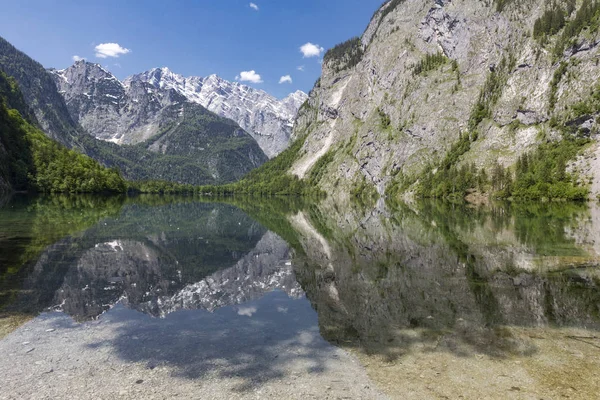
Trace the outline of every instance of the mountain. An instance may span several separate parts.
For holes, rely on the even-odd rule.
[[[98,64],[89,63],[83,60],[77,62],[72,66],[64,70],[49,69],[50,74],[54,77],[59,93],[64,97],[68,110],[74,121],[78,122],[86,131],[96,138],[120,144],[135,144],[143,142],[158,133],[162,128],[175,120],[179,117],[179,113],[172,113],[172,106],[180,105],[186,102],[185,98],[172,90],[156,91],[149,85],[142,82],[137,82],[126,87],[115,77]]]
[[[254,140],[231,120],[220,117],[197,104],[187,101],[174,91],[163,91],[155,96],[150,86],[142,83],[131,85],[130,94],[139,94],[140,105],[129,110],[117,109],[126,114],[123,118],[114,112],[116,100],[108,95],[117,96],[121,94],[122,85],[97,66],[79,63],[79,69],[67,78],[78,82],[91,100],[86,102],[87,95],[69,97],[69,104],[58,91],[56,80],[61,78],[54,72],[50,72],[0,37],[0,70],[14,78],[23,95],[24,100],[35,118],[34,125],[38,126],[47,136],[70,148],[94,158],[105,166],[118,168],[125,178],[132,180],[159,179],[191,184],[212,184],[235,181],[266,161],[267,157]],[[141,142],[134,146],[122,146],[97,139],[88,134],[81,125],[90,122],[74,111],[78,106],[94,108],[98,105],[99,111],[92,111],[104,118],[96,126],[120,124],[128,122],[133,126],[152,126],[153,140],[147,143]],[[145,139],[152,136],[138,130],[139,134]],[[100,101],[96,96],[102,96],[104,101]]]
[[[17,49],[4,39],[0,37],[0,69],[7,75],[15,79],[25,100],[37,118],[36,122],[49,137],[67,146],[72,146],[78,133],[77,124],[72,120],[61,96],[57,91],[53,78],[46,73],[43,66]]]
[[[294,92],[284,99],[279,100],[265,92],[242,84],[229,82],[215,75],[211,75],[205,78],[197,77],[186,78],[172,72],[167,68],[157,68],[130,77],[125,80],[124,84],[128,87],[138,82],[150,83],[155,89],[172,89],[192,102],[198,103],[221,116],[234,120],[256,140],[267,156],[274,157],[287,147],[297,111],[307,98],[306,94],[300,91]]]
[[[274,157],[287,147],[297,111],[307,98],[305,93],[298,91],[280,101],[264,91],[224,80],[215,75],[204,78],[194,77],[185,78],[172,72],[167,68],[158,68],[132,76],[122,82],[99,65],[79,60],[69,68],[62,70],[49,70],[66,102],[71,116],[96,138],[120,144],[137,144],[157,134],[165,124],[173,119],[168,112],[170,107],[187,102],[198,104],[221,116],[235,121],[254,138],[267,156]]]
[[[306,94],[300,91],[296,91],[283,99],[279,100],[265,92],[242,84],[229,82],[215,75],[211,75],[205,78],[197,77],[185,78],[172,72],[167,68],[156,68],[149,71],[129,77],[124,82],[125,87],[130,88],[141,82],[150,84],[156,89],[171,89],[183,96],[189,101],[199,104],[221,116],[234,120],[255,139],[267,156],[274,157],[287,147],[297,111],[307,98]]]
[[[48,70],[55,79],[58,90],[63,96],[70,114],[87,132],[99,139],[117,144],[136,145],[132,147],[167,156],[187,158],[178,161],[181,165],[197,163],[204,167],[204,173],[217,182],[232,182],[267,160],[254,140],[233,121],[216,115],[200,105],[189,101],[175,90],[168,88],[156,88],[147,82],[135,81],[125,85],[98,64],[90,63],[83,60],[64,70]],[[209,180],[190,182],[190,177],[181,176],[174,179],[180,182],[199,183],[214,183]],[[157,178],[163,178],[161,173]]]
[[[465,0],[390,0],[375,13],[363,35],[339,45],[325,53],[321,76],[298,114],[293,133],[294,155],[285,154],[286,160],[292,158],[287,173],[314,184],[341,200],[364,196],[374,198],[380,195],[393,199],[416,194],[426,197],[463,196],[475,191],[507,197],[580,199],[600,192],[599,146],[597,139],[600,99],[598,58],[600,54],[600,1],[547,2],[542,0],[501,0],[489,1]]]

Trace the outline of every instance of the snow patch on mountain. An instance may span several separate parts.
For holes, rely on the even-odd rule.
[[[184,77],[175,73],[164,67],[150,70],[127,78],[123,83],[125,87],[129,87],[135,82],[141,82],[149,84],[156,88],[161,89],[173,90],[185,97],[189,101],[194,102],[221,116],[234,120],[256,140],[266,155],[271,158],[283,151],[288,145],[296,114],[301,106],[308,97],[306,93],[297,91],[280,100],[262,90],[257,89],[235,82],[230,82],[213,74],[205,78],[199,77]]]
[[[280,100],[263,91],[235,82],[229,82],[215,75],[204,77],[184,77],[174,73],[167,68],[157,68],[129,77],[122,82],[100,65],[81,60],[64,70],[48,70],[54,77],[59,90],[65,99],[72,117],[91,134],[99,139],[120,144],[134,144],[144,141],[158,133],[161,128],[172,122],[173,115],[169,111],[172,106],[187,102],[199,104],[220,116],[233,120],[254,138],[267,156],[271,158],[287,148],[297,112],[308,96],[303,91],[297,91]]]

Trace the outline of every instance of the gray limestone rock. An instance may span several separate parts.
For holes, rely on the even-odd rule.
[[[170,112],[172,107],[188,102],[198,104],[222,117],[235,121],[253,137],[268,157],[274,157],[287,147],[297,111],[308,96],[299,90],[280,100],[261,90],[224,80],[213,74],[205,78],[197,77],[185,78],[172,72],[167,68],[157,68],[129,77],[123,82],[97,64],[79,61],[65,70],[50,70],[60,92],[65,99],[72,117],[76,120],[91,134],[100,139],[121,144],[133,144],[142,142],[155,135],[178,116]]]
[[[470,0],[394,0],[387,2],[376,12],[361,38],[363,54],[357,65],[341,70],[334,68],[336,59],[324,63],[321,78],[311,92],[306,106],[300,109],[292,137],[307,137],[290,172],[303,179],[326,152],[334,155],[318,185],[341,201],[350,199],[348,194],[365,179],[383,195],[399,170],[406,176],[418,177],[427,166],[439,162],[461,135],[467,133],[473,111],[480,99],[492,96],[488,116],[476,126],[477,138],[458,163],[473,163],[479,168],[490,168],[497,161],[506,166],[512,165],[521,154],[535,148],[541,141],[540,132],[545,132],[548,138],[560,138],[560,132],[549,122],[554,115],[563,121],[572,119],[572,106],[590,97],[590,83],[600,80],[600,70],[597,66],[599,33],[584,32],[562,59],[567,71],[552,83],[559,64],[552,53],[552,45],[545,46],[531,36],[531,29],[546,8],[546,1],[510,2],[499,12],[495,3]],[[417,73],[416,66],[425,62],[425,56],[441,53],[448,57],[444,62]],[[594,115],[577,125],[580,131],[595,138],[599,128]],[[499,83],[495,87],[488,83],[492,75]]]

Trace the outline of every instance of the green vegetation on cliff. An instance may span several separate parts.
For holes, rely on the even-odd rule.
[[[130,191],[148,193],[181,193],[209,195],[217,196],[238,194],[266,196],[277,195],[314,195],[319,193],[317,189],[311,190],[308,184],[289,172],[294,162],[298,157],[305,140],[305,136],[296,140],[291,146],[276,157],[270,160],[258,168],[253,170],[240,180],[234,183],[222,185],[203,185],[197,186],[161,181],[143,181],[130,183]]]
[[[554,4],[551,8],[547,9],[541,17],[535,21],[534,25],[533,34],[534,38],[539,39],[556,34],[563,28],[566,22],[565,17],[565,12],[560,5]]]
[[[451,148],[441,162],[437,167],[431,166],[424,168],[424,174],[420,177],[416,192],[417,196],[428,198],[452,198],[454,197],[463,198],[469,189],[475,188],[486,183],[484,177],[486,173],[482,170],[478,170],[473,164],[458,166],[458,162],[461,156],[467,152],[470,148],[472,140],[468,134],[460,136],[459,140],[451,146]]]
[[[563,133],[560,140],[544,141],[534,150],[521,156],[513,168],[507,168],[497,163],[488,170],[463,162],[463,155],[470,151],[472,144],[478,140],[480,127],[483,122],[492,118],[492,112],[501,95],[506,84],[509,72],[514,69],[515,59],[510,55],[501,61],[497,67],[493,67],[481,90],[480,95],[471,112],[468,124],[468,132],[460,134],[458,141],[453,144],[441,161],[427,165],[421,174],[410,177],[397,171],[386,191],[388,197],[393,203],[401,193],[414,185],[416,196],[426,198],[463,199],[470,193],[476,192],[498,198],[509,198],[523,200],[557,199],[574,200],[585,200],[589,194],[589,190],[577,182],[577,177],[567,172],[567,163],[575,158],[588,141],[582,133],[569,126],[570,122],[566,121],[559,123],[556,117],[550,122]],[[600,88],[591,92],[590,98],[575,104],[567,112],[576,118],[590,115],[600,110]],[[558,66],[551,84],[550,105],[554,106],[558,84],[566,72],[568,64],[564,62]]]
[[[413,70],[413,76],[419,75],[423,75],[430,71],[434,70],[448,62],[449,60],[442,51],[437,53],[426,54],[424,58],[414,65]]]
[[[341,71],[341,70],[354,67],[362,60],[363,54],[362,43],[359,37],[355,37],[335,46],[326,52],[323,58],[323,62],[327,64],[331,64],[332,68],[337,72]]]
[[[542,143],[533,151],[522,155],[517,161],[514,170],[497,164],[493,167],[489,176],[485,169],[477,169],[474,164],[465,164],[457,166],[460,157],[470,145],[470,139],[465,134],[452,147],[438,168],[427,167],[425,172],[419,179],[416,192],[417,196],[427,198],[463,198],[470,192],[488,193],[496,198],[510,198],[522,200],[560,199],[567,200],[585,200],[589,194],[589,189],[578,184],[575,176],[567,172],[567,162],[575,158],[584,145],[588,143],[588,139],[567,136],[561,140]],[[398,182],[388,194],[397,197]]]
[[[567,23],[558,39],[557,40],[553,52],[556,57],[561,57],[566,49],[576,44],[577,43],[575,39],[581,34],[583,30],[587,29],[591,32],[597,32],[600,25],[600,1],[596,0],[583,0],[583,1],[574,18]]]
[[[290,147],[276,157],[251,172],[238,182],[224,186],[233,193],[246,194],[271,195],[300,195],[306,193],[305,183],[296,176],[289,172],[295,160],[299,158],[300,152],[305,141],[305,137],[300,137]]]
[[[43,127],[45,134],[65,145],[70,145],[78,134],[76,125],[70,116],[63,99],[58,91],[54,82],[43,66],[22,52],[18,50],[8,42],[0,37],[0,71],[13,78],[19,86],[19,90],[25,103],[31,107],[30,114],[36,113],[39,117],[39,125]],[[10,107],[18,109],[25,119],[37,126],[30,115],[26,115],[23,109],[14,104]]]
[[[16,190],[24,190],[31,189],[43,192],[124,192],[126,183],[116,169],[108,169],[88,157],[66,148],[46,136],[29,122],[24,119],[19,111],[11,107],[24,107],[24,102],[21,97],[15,81],[0,72],[0,142],[6,153],[4,161],[0,161],[2,165],[3,178]]]
[[[471,132],[475,132],[484,119],[491,117],[491,111],[498,101],[506,84],[508,78],[508,74],[514,69],[516,62],[513,54],[509,54],[508,58],[503,57],[498,66],[493,66],[482,88],[477,102],[473,108],[468,123],[468,127]]]
[[[575,158],[582,146],[588,143],[588,139],[574,138],[566,138],[557,142],[550,142],[540,145],[535,151],[524,154],[518,160],[515,167],[515,181],[509,192],[503,193],[504,197],[511,197],[533,200],[537,200],[545,198],[552,199],[585,200],[589,193],[589,189],[577,185],[575,177],[566,171],[567,162]]]

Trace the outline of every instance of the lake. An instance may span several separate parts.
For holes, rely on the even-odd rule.
[[[431,201],[389,206],[380,201],[372,211],[324,200],[317,204],[294,199],[231,198],[218,202],[183,197],[15,196],[0,202],[0,352],[5,355],[0,362],[0,398],[173,398],[416,398],[594,398],[600,389],[600,209],[595,205],[566,203],[496,204],[478,207]]]

